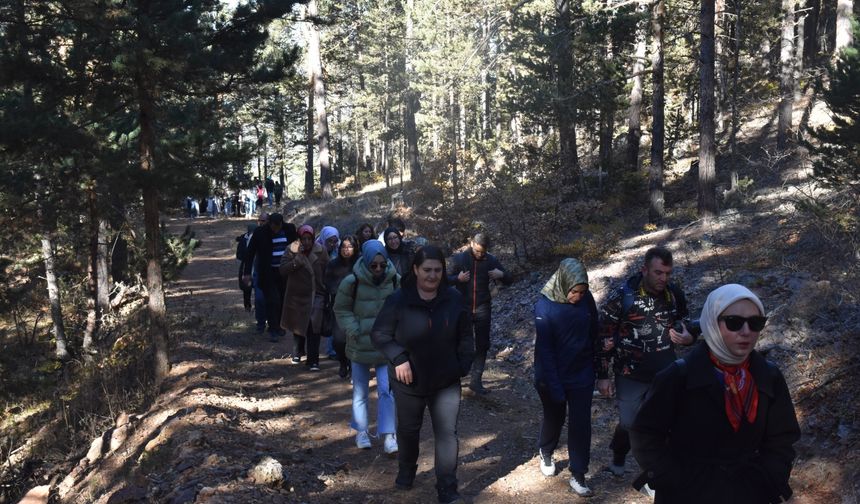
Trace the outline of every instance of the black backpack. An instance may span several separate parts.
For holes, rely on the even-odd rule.
[[[236,238],[236,240],[238,243],[236,249],[236,259],[244,262],[246,258],[247,252],[247,243],[245,235],[241,235]]]

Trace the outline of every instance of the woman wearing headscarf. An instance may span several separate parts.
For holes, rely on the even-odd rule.
[[[404,244],[401,232],[396,227],[389,227],[383,233],[385,248],[390,259],[401,276],[405,280],[411,275],[411,271],[413,256],[412,250]]]
[[[542,289],[534,308],[536,333],[534,367],[536,388],[544,410],[538,443],[541,472],[546,476],[554,476],[556,471],[552,456],[560,438],[561,431],[567,418],[568,428],[567,436],[569,465],[572,476],[569,483],[574,492],[582,496],[593,495],[585,480],[590,459],[591,429],[591,412],[595,375],[595,346],[598,340],[598,316],[595,301],[590,291],[586,269],[578,259],[569,258],[562,260],[559,267]]]
[[[321,231],[319,236],[316,241],[318,243],[323,246],[327,253],[329,260],[336,258],[338,254],[338,248],[340,240],[338,231],[335,227],[329,226],[324,226]]]
[[[399,276],[390,262],[382,244],[372,239],[363,245],[361,258],[353,268],[353,275],[349,275],[341,282],[335,304],[335,315],[346,336],[346,354],[352,364],[353,399],[351,427],[356,430],[356,445],[362,449],[371,448],[371,442],[368,430],[368,412],[367,407],[371,369],[375,370],[377,381],[377,434],[384,439],[384,451],[390,454],[398,451],[396,436],[394,402],[389,383],[387,360],[372,344],[370,334],[375,320],[387,297],[399,287]]]
[[[635,419],[630,433],[633,453],[643,470],[634,486],[646,484],[656,492],[655,503],[762,504],[783,502],[793,494],[788,484],[795,453],[793,445],[801,436],[788,388],[781,371],[753,348],[767,320],[763,304],[755,294],[740,284],[727,284],[710,293],[703,307],[700,319],[704,340],[686,357],[677,361],[658,374]]]
[[[281,321],[282,328],[293,333],[294,339],[294,347],[292,357],[292,363],[299,363],[307,345],[307,357],[306,364],[311,371],[319,371],[319,333],[321,329],[325,288],[323,283],[325,268],[328,262],[328,257],[322,245],[314,242],[314,229],[308,225],[302,225],[298,230],[298,239],[289,244],[282,258],[279,269],[281,276],[286,278],[286,284]]]
[[[340,365],[339,370],[339,377],[346,378],[350,373],[350,362],[345,353],[346,345],[346,338],[344,332],[337,323],[334,313],[334,304],[339,286],[343,279],[351,273],[360,255],[357,243],[357,239],[353,236],[345,236],[338,247],[338,256],[329,262],[325,271],[325,284],[328,297],[326,305],[330,313],[325,316],[331,317],[334,322],[331,327],[333,344]]]
[[[434,432],[436,487],[439,502],[450,503],[459,501],[456,473],[458,454],[457,421],[461,392],[461,377],[468,375],[475,353],[474,340],[469,313],[460,293],[446,282],[445,257],[439,248],[427,245],[417,252],[410,279],[397,291],[387,299],[373,326],[371,338],[375,347],[380,350],[388,361],[395,379],[392,383],[396,398],[399,469],[395,482],[395,487],[406,490],[412,487],[417,469],[420,431],[425,409],[429,409]]]

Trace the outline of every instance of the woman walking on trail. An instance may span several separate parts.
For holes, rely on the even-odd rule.
[[[401,276],[404,280],[409,276],[413,258],[412,253],[404,244],[402,234],[397,228],[389,227],[384,231],[383,235],[385,242],[385,248],[390,259]]]
[[[475,350],[468,312],[459,292],[447,285],[444,254],[436,246],[425,246],[416,253],[411,277],[401,288],[387,299],[374,324],[371,335],[374,346],[381,351],[389,362],[397,379],[391,383],[395,393],[398,424],[397,435],[400,446],[399,469],[395,484],[398,489],[411,489],[416,474],[419,451],[419,436],[425,408],[429,409],[434,432],[436,486],[439,503],[460,502],[456,475],[458,452],[457,423],[461,390],[460,378],[469,373]]]
[[[338,253],[338,246],[340,241],[339,236],[339,232],[335,227],[329,226],[324,226],[321,231],[319,236],[316,241],[323,246],[328,256],[329,260],[336,258]]]
[[[572,476],[569,483],[573,491],[580,496],[593,495],[585,480],[590,459],[592,398],[595,380],[594,347],[598,339],[598,317],[596,304],[589,290],[587,271],[580,261],[569,257],[562,261],[558,269],[544,286],[534,307],[536,335],[534,364],[535,384],[543,409],[543,416],[538,443],[541,472],[546,476],[555,476],[556,468],[552,458],[567,416],[569,466]]]
[[[338,256],[329,262],[325,271],[325,285],[328,296],[326,305],[327,309],[326,317],[333,321],[331,328],[334,349],[340,364],[338,375],[342,378],[346,378],[350,372],[350,362],[346,355],[346,335],[337,322],[334,312],[334,304],[339,286],[342,280],[351,273],[359,257],[357,239],[351,235],[343,238],[338,249]]]
[[[323,282],[325,268],[328,262],[328,257],[322,245],[314,242],[314,229],[308,225],[302,225],[298,231],[299,238],[289,245],[282,258],[279,269],[281,276],[286,278],[286,289],[284,297],[281,324],[282,328],[293,333],[294,339],[294,347],[292,355],[292,363],[299,363],[307,348],[307,357],[306,364],[311,371],[319,371],[319,334],[321,330],[325,288]]]
[[[363,246],[366,241],[373,239],[374,235],[374,231],[373,227],[369,223],[365,223],[358,228],[356,232],[356,236],[358,239],[359,247]]]
[[[377,432],[384,440],[384,452],[391,454],[398,451],[395,429],[394,399],[391,392],[388,369],[385,357],[372,345],[370,333],[376,318],[387,297],[399,287],[399,276],[390,262],[382,244],[377,241],[369,241],[364,244],[361,259],[355,264],[352,275],[346,276],[339,286],[334,309],[338,324],[346,336],[346,354],[352,364],[353,399],[351,427],[357,431],[356,444],[360,449],[370,449],[371,443],[368,428],[368,403],[370,370],[375,369],[377,381]]]
[[[656,492],[655,503],[752,504],[779,503],[793,495],[788,483],[795,452],[792,446],[801,436],[791,398],[784,378],[779,369],[753,349],[767,319],[763,305],[757,296],[745,287],[737,284],[723,285],[710,293],[702,309],[700,320],[705,342],[658,374],[633,423],[630,433],[633,452],[643,471],[634,484],[638,488],[646,484]]]

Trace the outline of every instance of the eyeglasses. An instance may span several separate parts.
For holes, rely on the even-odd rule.
[[[730,315],[728,316],[722,316],[718,317],[718,320],[722,320],[725,324],[726,328],[731,331],[740,331],[745,323],[746,323],[751,331],[757,332],[763,329],[767,321],[767,317],[763,316],[742,317],[735,315]]]
[[[372,270],[383,269],[385,269],[386,265],[385,263],[377,263],[373,262],[369,264],[369,268]]]

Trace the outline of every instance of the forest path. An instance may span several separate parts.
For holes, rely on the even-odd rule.
[[[323,359],[321,372],[315,374],[289,362],[290,342],[270,343],[266,337],[255,332],[253,316],[244,311],[238,286],[234,238],[244,232],[248,220],[172,219],[168,228],[177,233],[189,224],[202,243],[179,280],[168,289],[169,311],[179,318],[178,343],[172,354],[173,368],[167,390],[158,401],[171,412],[170,429],[162,428],[148,443],[154,453],[132,471],[150,499],[167,502],[363,502],[380,503],[435,502],[432,429],[426,414],[416,486],[407,493],[392,488],[398,461],[385,455],[378,439],[371,450],[357,450],[350,427],[351,385],[337,376],[337,363]],[[468,502],[519,503],[560,503],[578,499],[569,490],[567,469],[551,479],[540,474],[535,445],[539,427],[540,406],[528,375],[502,357],[488,362],[487,384],[493,391],[489,396],[478,398],[464,393],[459,419],[460,461],[458,472],[461,493]],[[609,458],[606,447],[615,416],[610,400],[594,399],[592,460],[589,484],[596,494],[589,503],[643,503],[650,501],[629,487],[635,473],[629,472],[622,481],[601,471]],[[246,477],[250,468],[267,455],[283,464],[288,483],[275,487],[258,485]],[[567,464],[565,432],[555,456],[559,467]],[[375,418],[375,393],[372,394],[370,418]],[[496,322],[494,332],[502,331]]]

